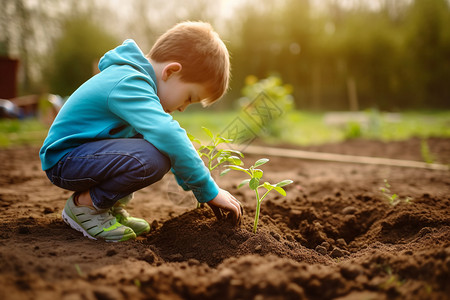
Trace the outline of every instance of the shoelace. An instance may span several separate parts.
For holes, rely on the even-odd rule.
[[[112,208],[112,212],[115,214],[119,214],[120,215],[124,218],[128,218],[130,216],[128,212],[121,206],[117,206]]]
[[[103,227],[104,225],[104,224],[109,222],[109,226],[113,225],[114,224],[110,222],[117,219],[112,215],[110,210],[101,210],[100,212],[99,210],[97,214],[96,214],[99,221],[102,225]]]

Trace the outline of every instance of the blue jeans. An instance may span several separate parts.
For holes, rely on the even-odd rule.
[[[171,168],[170,160],[146,140],[138,138],[129,138],[125,139],[111,139],[92,142],[81,145],[68,154],[53,167],[45,172],[52,183],[61,188],[78,192],[83,192],[89,190],[94,206],[100,209],[106,209],[112,207],[116,201],[136,191],[159,181]]]

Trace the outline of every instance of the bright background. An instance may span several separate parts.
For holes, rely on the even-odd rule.
[[[219,0],[215,1],[147,0],[120,1],[116,0],[1,0],[0,5],[0,56],[19,59],[17,95],[38,95],[44,99],[48,93],[67,97],[82,83],[95,73],[96,63],[103,53],[121,43],[124,39],[133,38],[146,54],[156,38],[175,23],[184,20],[201,20],[211,22],[226,43],[232,55],[232,74],[231,89],[225,98],[211,108],[216,114],[205,114],[195,107],[182,114],[173,115],[190,132],[201,134],[200,127],[206,126],[220,132],[250,102],[263,90],[283,109],[284,117],[270,126],[269,133],[262,137],[267,141],[300,144],[332,142],[352,138],[402,139],[409,137],[450,136],[450,0]],[[0,120],[0,145],[8,145],[30,141],[41,142],[47,128],[39,119]],[[352,114],[336,114],[335,111],[352,111]]]

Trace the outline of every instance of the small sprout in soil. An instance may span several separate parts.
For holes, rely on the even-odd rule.
[[[214,135],[207,127],[201,127],[211,139],[207,145],[203,145],[201,141],[192,135],[188,134],[189,139],[194,142],[201,146],[196,150],[201,158],[205,157],[206,159],[205,164],[209,171],[211,172],[224,163],[227,162],[233,165],[239,166],[243,164],[241,158],[245,157],[240,151],[228,149],[224,149],[218,148],[218,146],[225,143],[230,143],[234,141],[223,137],[218,134]],[[219,175],[221,176],[227,173],[229,171],[225,170]],[[197,209],[202,205],[197,202]]]
[[[270,191],[274,190],[281,194],[281,195],[286,196],[286,192],[283,187],[294,182],[291,180],[284,180],[276,184],[272,184],[268,182],[264,182],[263,184],[260,184],[263,174],[263,170],[256,168],[268,162],[270,160],[266,158],[262,158],[255,162],[255,164],[246,169],[240,166],[234,165],[229,165],[227,166],[229,169],[243,172],[250,176],[250,179],[246,179],[239,184],[238,189],[247,184],[255,193],[256,199],[256,211],[253,232],[256,233],[259,219],[261,203]],[[260,197],[259,188],[265,188],[266,192]]]
[[[383,282],[379,285],[379,288],[385,290],[386,290],[392,287],[398,287],[402,286],[405,282],[407,280],[403,279],[400,279],[400,277],[398,275],[394,274],[390,266],[385,266],[384,270],[388,276],[388,278]]]
[[[81,269],[79,265],[77,264],[74,265],[78,275],[81,277],[84,277],[84,274]]]
[[[402,286],[405,282],[405,280],[401,280],[397,275],[390,275],[388,279],[384,282],[379,285],[380,289],[386,290],[392,287],[398,287]]]
[[[134,281],[133,281],[135,286],[138,288],[142,287],[141,286],[141,283],[139,279],[134,279]]]
[[[336,257],[332,259],[337,263],[341,263],[339,262],[343,261],[344,258],[342,257]]]
[[[433,155],[431,153],[428,143],[426,139],[422,139],[421,142],[421,154],[422,158],[426,163],[431,164],[435,161],[435,159]]]
[[[402,201],[397,194],[393,193],[392,195],[390,188],[391,188],[391,185],[389,184],[387,179],[384,179],[384,186],[379,188],[381,189],[380,190],[384,196],[393,207]],[[410,203],[413,199],[414,198],[408,197],[402,200],[406,202],[404,203]]]

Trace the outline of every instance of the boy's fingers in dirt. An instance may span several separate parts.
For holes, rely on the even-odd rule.
[[[238,212],[240,212],[240,214],[243,214],[243,211],[241,203],[230,193],[227,191],[228,194],[232,200],[233,201],[231,201],[234,206],[238,208]]]
[[[218,220],[222,220],[223,218],[223,214],[220,208],[216,206],[212,205],[209,205],[210,207],[213,211],[215,215]]]
[[[238,203],[241,216],[245,215],[244,214],[243,206],[242,205],[240,201],[235,198],[233,199]]]
[[[237,199],[230,194],[231,198],[232,198],[230,201],[236,209],[233,214],[234,214],[235,218],[235,223],[236,225],[240,225],[241,221],[242,211],[243,213],[242,207]]]
[[[242,210],[240,205],[236,198],[227,191],[222,189],[221,189],[217,197],[208,202],[209,206],[212,208],[217,218],[221,219],[225,218],[226,213],[226,219],[234,220],[233,221],[234,224],[238,224],[240,220],[241,216],[241,212]]]

